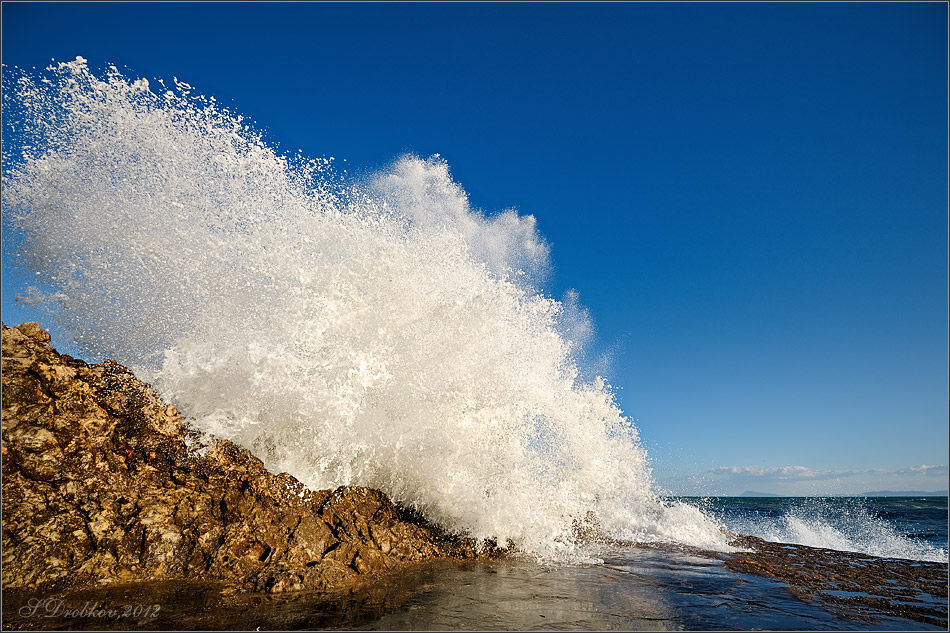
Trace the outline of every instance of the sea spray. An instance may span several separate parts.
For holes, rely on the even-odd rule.
[[[52,320],[91,358],[118,358],[154,384],[204,431],[235,440],[260,456],[271,470],[289,472],[314,489],[356,484],[378,488],[446,527],[548,557],[573,553],[575,526],[594,515],[602,530],[615,538],[677,542],[722,549],[728,539],[717,524],[691,506],[658,501],[637,431],[615,404],[611,387],[600,377],[585,381],[578,365],[579,346],[590,329],[573,296],[560,303],[537,290],[549,267],[549,250],[531,217],[508,211],[488,216],[474,209],[442,159],[407,156],[357,182],[343,182],[329,160],[280,156],[241,117],[192,92],[188,84],[130,80],[112,66],[99,78],[79,59],[52,67],[39,79],[21,73],[4,93],[5,132],[4,183],[3,210],[7,246],[38,274],[46,290],[31,288],[25,296],[50,308]]]
[[[929,507],[928,501],[905,498],[891,499],[851,497],[814,498],[802,497],[772,498],[707,499],[695,501],[722,521],[729,529],[775,542],[800,544],[814,547],[855,552],[881,557],[940,562],[947,563],[946,532],[941,542],[926,538],[926,530],[935,528],[922,510]],[[916,533],[922,529],[924,534]]]

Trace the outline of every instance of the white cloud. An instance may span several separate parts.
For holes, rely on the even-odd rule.
[[[765,467],[758,465],[743,465],[712,468],[679,482],[674,487],[685,491],[681,494],[739,494],[748,491],[793,495],[858,494],[875,490],[914,490],[933,491],[946,488],[949,470],[947,465],[923,465],[894,469],[815,469],[800,465],[792,465],[777,467]]]
[[[879,474],[886,471],[874,470],[817,470],[802,466],[790,466],[767,468],[756,465],[751,466],[734,466],[713,468],[703,473],[706,477],[721,478],[754,477],[766,479],[789,480],[793,481],[810,480],[825,480],[864,474]]]
[[[896,471],[895,474],[902,475],[920,475],[938,477],[947,477],[950,470],[947,465],[927,466],[929,465],[922,465],[918,466],[914,466]]]

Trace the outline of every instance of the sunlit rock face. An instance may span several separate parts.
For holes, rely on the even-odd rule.
[[[49,345],[50,335],[32,322],[13,328],[3,325],[3,588],[66,588],[89,584],[164,578],[223,580],[245,590],[274,592],[298,589],[334,589],[384,572],[407,562],[442,557],[477,557],[473,542],[450,537],[420,519],[408,517],[380,491],[364,488],[312,491],[288,474],[273,475],[253,455],[227,440],[201,438],[172,405],[163,402],[150,387],[113,360],[95,366],[59,353]]]

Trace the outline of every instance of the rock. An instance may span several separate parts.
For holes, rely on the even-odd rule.
[[[28,322],[22,324],[17,328],[21,333],[42,343],[47,343],[51,341],[51,335],[40,327],[36,322]]]
[[[733,544],[742,547],[743,551],[723,556],[725,566],[734,572],[755,574],[785,583],[791,593],[804,600],[816,602],[848,618],[876,622],[881,613],[925,623],[946,630],[948,623],[947,583],[948,571],[946,563],[883,558],[859,553],[766,541],[757,537],[738,535]]]
[[[3,525],[2,588],[62,590],[121,581],[175,579],[225,581],[242,590],[275,592],[305,589],[336,589],[392,570],[410,562],[449,557],[469,558],[494,554],[493,550],[479,551],[472,541],[446,533],[405,509],[395,506],[381,491],[352,487],[312,492],[289,474],[273,475],[251,453],[229,441],[206,439],[189,427],[174,406],[163,402],[153,390],[114,360],[92,365],[58,352],[49,345],[50,335],[33,322],[2,330]]]

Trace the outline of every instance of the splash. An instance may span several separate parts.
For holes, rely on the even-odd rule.
[[[663,503],[655,496],[646,454],[604,379],[583,380],[576,358],[590,326],[573,296],[560,303],[537,290],[549,267],[549,251],[532,218],[509,210],[489,216],[473,208],[442,159],[404,156],[380,172],[352,183],[340,177],[330,160],[280,156],[242,119],[178,81],[172,86],[127,78],[112,66],[100,79],[79,59],[53,67],[39,80],[22,74],[4,98],[9,144],[19,155],[5,154],[3,217],[15,250],[51,291],[29,290],[29,297],[50,307],[52,320],[92,358],[116,357],[150,381],[206,432],[229,438],[251,449],[274,471],[288,471],[313,489],[355,484],[376,487],[446,527],[550,557],[574,551],[573,526],[593,512],[607,534],[626,539],[670,541],[723,549],[727,538],[718,525],[693,508]]]
[[[772,508],[763,515],[747,512],[723,520],[734,531],[759,537],[769,541],[860,553],[881,557],[940,562],[946,563],[948,559],[947,549],[901,533],[892,522],[866,506],[864,500],[857,498],[786,498],[781,508]]]

